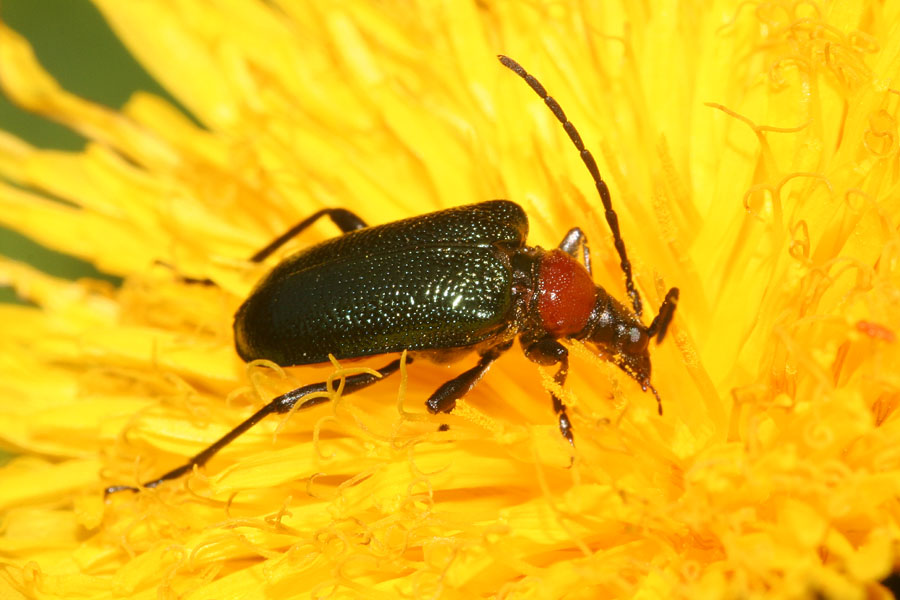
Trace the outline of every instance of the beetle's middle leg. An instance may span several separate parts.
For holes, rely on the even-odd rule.
[[[590,275],[592,273],[589,247],[586,235],[579,227],[574,227],[568,231],[559,245],[558,248],[574,258],[578,258],[577,252],[579,247],[581,247],[584,265]]]
[[[261,262],[294,237],[312,225],[319,219],[325,216],[329,217],[336,226],[344,233],[364,228],[368,225],[356,214],[348,210],[340,208],[327,208],[318,211],[295,225],[250,257],[250,262]]]
[[[560,365],[558,370],[554,377],[554,381],[561,387],[565,384],[568,370],[568,350],[554,338],[545,337],[527,345],[525,349],[525,354],[528,359],[543,366]],[[555,392],[550,392],[554,409],[559,419],[559,429],[563,436],[574,446],[572,426],[566,411],[566,407],[561,398]]]
[[[492,363],[504,352],[512,346],[512,340],[493,347],[482,355],[477,365],[443,384],[440,388],[432,394],[426,402],[427,410],[433,414],[451,412],[455,406],[457,400],[465,396],[478,382],[487,371]]]
[[[192,471],[195,466],[202,466],[221,450],[268,415],[288,413],[303,398],[313,393],[327,391],[328,382],[320,382],[300,387],[275,398],[218,440],[182,465],[170,471],[157,479],[144,483],[142,487],[153,488],[166,481],[180,477]],[[346,395],[364,389],[382,378],[392,374],[400,368],[400,358],[377,370],[380,376],[376,376],[369,373],[362,373],[346,377],[342,394]],[[296,410],[302,410],[329,401],[328,397],[317,397],[302,402]],[[105,495],[125,490],[138,491],[136,487],[119,485],[106,488]],[[407,364],[413,361],[407,358]]]

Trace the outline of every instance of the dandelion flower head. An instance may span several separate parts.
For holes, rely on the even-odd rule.
[[[0,278],[27,302],[0,306],[0,445],[17,456],[0,468],[0,596],[16,598],[330,598],[365,597],[715,598],[888,597],[879,584],[898,564],[900,473],[896,331],[900,328],[898,145],[900,2],[603,3],[141,2],[94,1],[115,33],[183,108],[142,92],[115,111],[66,92],[39,64],[24,37],[0,23],[0,87],[11,100],[88,138],[81,152],[48,151],[0,131],[0,223],[122,279],[122,286],[61,279],[9,259],[0,259]],[[573,342],[566,390],[554,388],[554,369],[535,366],[515,346],[448,416],[433,417],[421,404],[440,384],[473,365],[475,356],[446,367],[421,361],[369,389],[258,424],[203,467],[156,488],[104,497],[108,485],[138,485],[184,463],[279,393],[313,382],[341,379],[384,360],[279,369],[237,358],[231,328],[234,310],[284,254],[336,235],[323,221],[259,266],[246,259],[290,226],[323,207],[348,207],[373,225],[495,197],[518,202],[530,217],[529,243],[553,248],[568,228],[581,226],[591,243],[595,282],[623,300],[623,277],[592,181],[566,134],[541,100],[496,61],[508,54],[537,76],[574,122],[609,184],[639,289],[651,317],[671,285],[681,288],[681,301],[666,343],[652,346],[653,378],[665,410],[613,364]],[[564,394],[576,437],[574,450],[559,434],[547,389]]]

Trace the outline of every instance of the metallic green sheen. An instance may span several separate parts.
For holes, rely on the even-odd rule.
[[[236,314],[234,327],[237,351],[244,360],[264,358],[285,366],[326,362],[329,354],[342,359],[409,350],[415,351],[465,349],[503,332],[513,322],[512,273],[509,255],[524,246],[528,228],[527,217],[519,206],[509,201],[493,201],[441,211],[351,232],[308,248],[283,260],[254,290]]]

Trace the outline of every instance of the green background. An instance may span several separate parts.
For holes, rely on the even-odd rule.
[[[146,90],[169,98],[165,92],[134,60],[108,27],[99,12],[86,0],[0,0],[0,20],[30,40],[39,61],[65,89],[84,98],[114,108],[120,108],[135,90]],[[10,132],[39,147],[78,151],[85,145],[85,139],[62,126],[19,109],[0,93],[0,129]],[[17,233],[0,228],[0,254],[32,264],[53,275],[71,278],[88,277],[116,280],[99,272],[88,263],[48,250]],[[18,302],[13,289],[0,287],[0,302]]]
[[[29,40],[41,64],[69,91],[92,101],[116,108],[120,108],[135,90],[145,90],[169,97],[132,58],[105,23],[100,14],[87,0],[0,0],[0,20]],[[0,255],[29,263],[53,275],[70,278],[91,277],[118,282],[117,278],[100,273],[89,263],[47,249],[19,234],[0,227]],[[0,91],[0,128],[22,138],[37,147],[77,151],[85,146],[85,139],[57,124],[18,109]],[[0,302],[19,302],[13,289],[0,286]],[[0,449],[0,465],[11,456]],[[15,402],[15,398],[0,398],[0,402]]]

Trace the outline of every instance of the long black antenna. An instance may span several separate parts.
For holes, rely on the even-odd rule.
[[[640,317],[642,313],[642,305],[640,297],[634,285],[631,267],[620,231],[617,216],[612,207],[610,194],[607,186],[601,177],[595,160],[590,152],[585,148],[580,135],[573,124],[568,120],[563,110],[555,99],[548,94],[540,82],[515,61],[504,55],[498,55],[500,62],[521,77],[544,101],[564,128],[566,132],[579,152],[582,159],[594,181],[604,207],[606,219],[613,234],[615,247],[620,257],[620,265],[626,280],[626,290],[632,301],[635,314]]]

